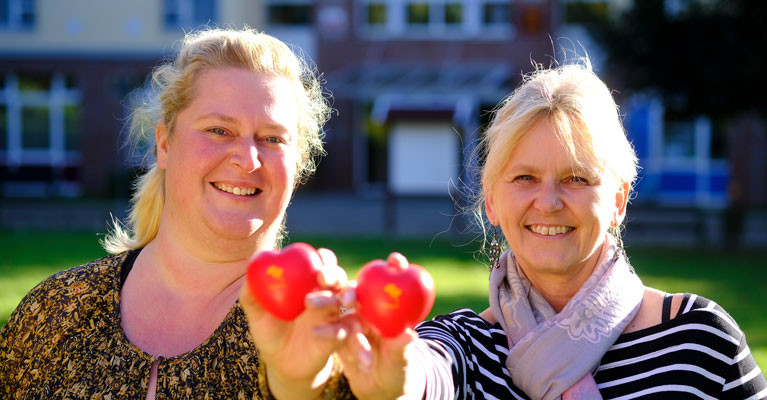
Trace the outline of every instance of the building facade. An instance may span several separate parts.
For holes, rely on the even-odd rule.
[[[322,73],[336,112],[327,127],[327,155],[307,189],[316,192],[346,192],[362,196],[447,197],[474,179],[463,167],[471,159],[474,145],[493,107],[518,84],[521,74],[533,70],[533,62],[547,64],[561,51],[559,38],[568,37],[575,51],[587,50],[600,73],[602,56],[581,25],[583,16],[616,13],[628,4],[626,0],[155,0],[118,1],[0,0],[0,195],[4,197],[92,197],[127,196],[130,170],[130,148],[123,145],[123,130],[130,108],[129,92],[144,84],[153,66],[171,53],[184,31],[201,26],[251,26],[274,35],[295,46]],[[663,104],[648,96],[622,99],[627,129],[639,152],[643,168],[637,202],[718,208],[728,204],[729,170],[728,152],[713,133],[720,126],[703,116],[681,120],[665,112]],[[668,1],[670,13],[679,2]]]
[[[448,197],[454,186],[471,179],[463,169],[489,111],[516,85],[522,73],[532,69],[532,60],[545,63],[554,50],[550,40],[557,27],[556,1],[550,0],[170,0],[103,1],[3,0],[0,4],[0,191],[3,197],[105,197],[127,195],[131,162],[130,146],[125,146],[124,126],[130,114],[130,93],[144,84],[152,68],[171,53],[184,31],[201,26],[251,26],[268,32],[291,44],[322,72],[337,112],[327,127],[327,155],[308,189],[316,191],[344,191],[366,195],[429,196]]]
[[[333,175],[318,174],[317,186],[336,188],[352,188],[356,193],[401,196],[448,196],[472,179],[463,166],[472,157],[473,147],[488,116],[488,112],[516,86],[522,73],[534,69],[531,60],[546,63],[553,49],[550,38],[556,27],[555,3],[549,1],[449,0],[332,1],[327,0],[316,3],[317,59],[320,70],[326,75],[328,89],[332,92],[338,115],[328,126],[328,153],[350,155],[326,160]]]
[[[143,85],[152,69],[159,61],[172,53],[174,43],[182,37],[185,30],[222,21],[239,26],[245,24],[257,27],[263,25],[263,5],[260,1],[172,0],[93,1],[83,0],[1,0],[0,5],[0,183],[0,196],[5,197],[108,197],[127,194],[130,163],[130,146],[125,146],[123,128],[128,117],[131,91]]]

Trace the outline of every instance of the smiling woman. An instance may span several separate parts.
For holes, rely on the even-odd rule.
[[[349,384],[359,399],[377,399],[384,392],[392,398],[459,399],[490,398],[508,399],[695,398],[759,399],[767,397],[767,381],[751,355],[745,336],[733,319],[717,303],[694,294],[670,294],[642,285],[623,249],[620,232],[637,172],[637,158],[620,122],[617,107],[607,87],[592,71],[588,59],[548,69],[542,67],[524,78],[523,83],[496,109],[482,145],[481,189],[476,203],[479,226],[500,226],[503,238],[492,238],[491,249],[501,256],[491,262],[488,309],[478,314],[468,308],[441,315],[416,327],[417,336],[387,339],[365,330],[372,366],[366,368],[359,351],[340,352]],[[499,244],[504,237],[509,248],[501,255]]]
[[[138,180],[126,229],[116,224],[103,246],[114,255],[52,275],[26,295],[0,332],[0,397],[5,398],[264,398],[290,396],[294,398],[344,398],[350,394],[340,388],[340,366],[331,355],[337,339],[314,337],[313,330],[337,322],[340,305],[328,290],[315,292],[305,311],[291,322],[279,320],[260,309],[249,290],[242,290],[250,257],[255,253],[276,248],[292,191],[314,170],[314,157],[322,153],[321,128],[329,113],[316,76],[283,43],[267,35],[248,30],[209,30],[188,34],[175,59],[156,68],[152,76],[152,97],[134,112],[130,133],[136,141],[150,140],[147,172]],[[331,252],[322,249],[322,289],[334,289],[346,278]]]

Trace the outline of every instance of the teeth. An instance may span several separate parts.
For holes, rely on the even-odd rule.
[[[235,187],[218,183],[213,184],[218,189],[230,193],[243,196],[254,195],[259,190],[256,188],[247,188]]]
[[[531,225],[530,228],[533,232],[543,235],[552,236],[559,234],[563,234],[568,232],[572,230],[572,227],[564,226],[554,226],[548,227],[537,225]]]

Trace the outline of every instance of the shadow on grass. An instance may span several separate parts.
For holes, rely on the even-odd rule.
[[[428,317],[430,319],[439,314],[447,314],[455,310],[463,308],[468,308],[478,313],[482,312],[489,307],[487,296],[467,295],[462,295],[458,296],[454,295],[447,295],[439,296],[438,297],[433,308]]]
[[[763,312],[763,305],[767,303],[767,286],[763,284],[767,279],[767,270],[764,266],[765,252],[743,252],[736,254],[729,254],[719,251],[654,249],[645,248],[629,250],[632,263],[645,284],[668,292],[688,292],[703,296],[718,303],[734,318],[746,334],[750,345],[767,348],[767,314]]]

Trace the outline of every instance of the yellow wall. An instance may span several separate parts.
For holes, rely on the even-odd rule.
[[[0,51],[31,52],[121,53],[125,52],[154,53],[167,53],[171,48],[172,44],[182,36],[183,32],[180,28],[169,30],[163,26],[163,0],[37,0],[35,28],[27,31],[0,31]],[[218,25],[240,27],[245,24],[258,29],[264,29],[264,0],[217,0]]]

